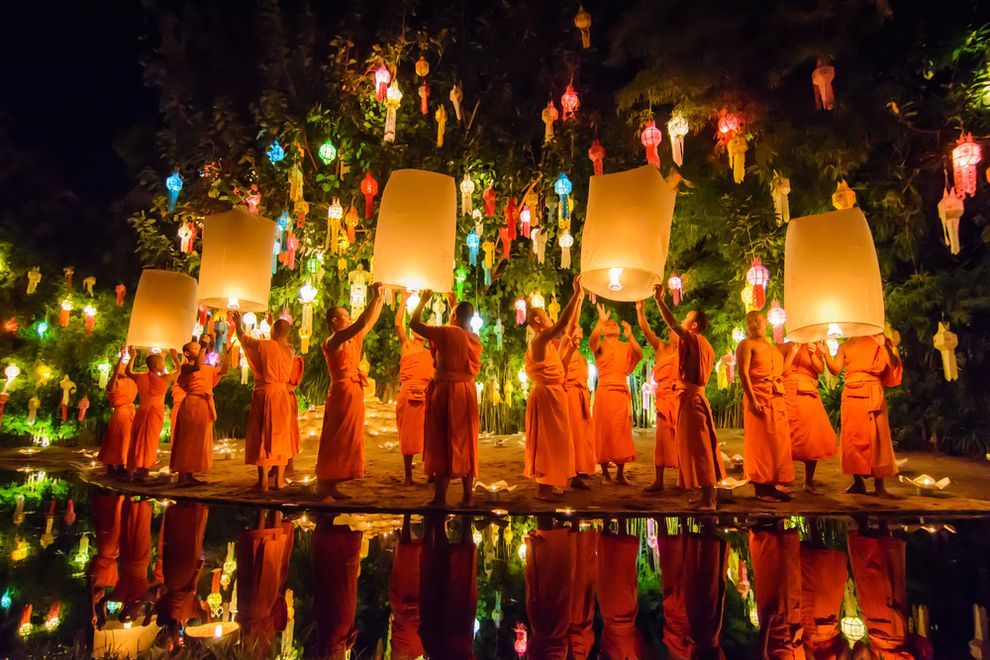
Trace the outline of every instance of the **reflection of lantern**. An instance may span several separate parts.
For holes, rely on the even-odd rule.
[[[769,282],[769,271],[762,264],[760,258],[754,258],[751,265],[751,268],[747,271],[746,278],[747,283],[753,286],[753,303],[756,309],[762,309],[765,305],[765,290],[766,286]]]
[[[655,285],[661,283],[666,260],[676,192],[653,167],[648,165],[624,172],[591,177],[589,183],[588,206],[584,222],[581,261],[584,288],[591,292],[609,299],[621,301],[639,301],[651,296]],[[610,289],[609,271],[614,268],[621,268],[620,290]]]
[[[199,287],[200,302],[214,308],[237,308],[247,311],[261,312],[267,309],[271,281],[270,262],[276,229],[275,222],[248,212],[241,208],[235,208],[230,211],[209,216],[204,221]]]
[[[335,146],[329,139],[319,147],[319,156],[327,166],[336,159],[337,151]]]
[[[667,286],[671,293],[674,305],[679,305],[682,299],[683,283],[681,278],[676,273],[672,273],[671,277],[668,279]]]
[[[60,305],[59,324],[62,327],[68,327],[70,314],[73,308],[73,304],[70,300],[66,299],[61,301]]]
[[[658,146],[662,140],[662,133],[656,126],[654,121],[649,121],[643,129],[640,135],[640,141],[644,147],[648,163],[659,169],[660,163],[658,151]]]
[[[130,346],[142,348],[153,348],[178,349],[190,339],[190,329],[197,314],[197,281],[191,277],[180,272],[148,269],[142,272],[134,300],[126,342]]]
[[[836,189],[832,196],[832,203],[834,208],[838,210],[850,209],[854,207],[856,203],[856,193],[850,188],[845,180],[841,180],[837,185]]]
[[[938,213],[942,224],[944,239],[952,254],[959,254],[961,248],[959,241],[959,224],[964,211],[964,203],[956,196],[955,191],[946,190],[937,206]]]
[[[471,216],[473,211],[472,196],[475,190],[475,184],[466,172],[463,178],[459,185],[459,189],[461,193],[461,201],[462,213],[466,216]]]
[[[387,91],[385,105],[386,103],[386,117],[383,141],[387,143],[394,142],[396,132],[397,110],[400,105],[403,94],[397,85],[397,81],[393,81]]]
[[[168,211],[174,211],[180,191],[182,190],[183,184],[183,180],[176,170],[170,176],[165,179],[165,185],[168,192]]]
[[[365,218],[371,218],[373,214],[373,201],[379,190],[378,182],[375,180],[370,171],[367,171],[361,183],[361,191],[365,198]]]
[[[91,305],[86,305],[83,310],[84,314],[84,334],[88,336],[91,332],[95,325],[96,308]]]
[[[673,160],[679,166],[683,166],[684,146],[684,139],[689,131],[689,125],[687,120],[681,113],[675,113],[667,124],[668,134],[670,140]]]
[[[579,10],[575,15],[573,21],[576,28],[580,31],[582,43],[582,48],[586,49],[590,47],[590,28],[592,24],[591,14],[579,3]]]
[[[561,97],[561,107],[563,111],[563,120],[575,119],[576,113],[580,106],[580,100],[578,94],[570,83]]]
[[[779,301],[775,299],[771,302],[771,307],[767,313],[767,319],[773,329],[774,342],[779,344],[784,342],[784,334],[783,330],[787,319],[786,311],[780,305]]]
[[[526,319],[527,305],[524,298],[517,298],[514,303],[514,307],[516,315],[516,323],[519,325],[524,324]]]
[[[376,93],[376,99],[379,103],[385,101],[387,93],[388,86],[391,81],[391,74],[387,67],[382,63],[374,72],[374,77]]]
[[[979,145],[974,142],[971,133],[960,137],[957,146],[952,150],[952,155],[955,189],[957,194],[964,198],[975,195],[977,184],[977,171],[976,166],[981,162],[981,150]]]
[[[302,306],[302,320],[299,332],[301,343],[301,353],[308,353],[310,339],[312,335],[313,312],[312,308],[316,298],[317,292],[316,288],[308,280],[300,287],[298,299]]]
[[[452,265],[455,255],[456,229],[456,197],[454,179],[447,175],[421,170],[403,169],[392,172],[384,190],[375,238],[373,265],[374,281],[415,290],[431,289],[438,292],[447,292],[453,289]]]
[[[551,100],[541,113],[541,118],[545,126],[545,142],[551,142],[554,138],[554,122],[559,118],[559,114],[552,100]]]
[[[788,227],[785,245],[784,296],[788,317],[788,339],[802,343],[814,342],[828,337],[830,327],[844,337],[880,334],[884,329],[884,303],[878,259],[869,226],[861,210],[854,208],[819,215],[793,219]]]
[[[603,161],[606,154],[606,151],[597,138],[596,138],[589,150],[588,155],[593,164],[594,175],[598,176],[604,174]]]

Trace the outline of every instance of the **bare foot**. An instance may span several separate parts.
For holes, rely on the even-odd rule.
[[[460,506],[463,508],[467,508],[473,506],[473,501],[474,503],[473,497],[464,497],[460,502]]]
[[[325,491],[327,495],[335,500],[347,500],[352,497],[340,491],[336,485],[330,485],[326,487]]]
[[[428,508],[443,508],[447,505],[445,501],[434,498],[423,505]]]
[[[664,490],[664,486],[662,482],[654,481],[654,482],[645,488],[644,487],[644,492],[651,493],[657,492],[661,492]]]
[[[590,490],[590,486],[581,479],[577,477],[575,477],[570,480],[570,488],[577,490]]]
[[[818,488],[814,482],[806,483],[805,484],[803,489],[806,493],[814,495],[818,495],[822,494],[822,490]]]
[[[403,483],[403,486],[408,487],[415,485],[415,483],[412,479],[411,476],[410,478],[406,478]]]
[[[866,489],[864,484],[860,482],[854,481],[844,492],[848,494],[866,494]]]
[[[884,488],[877,488],[873,494],[875,496],[879,498],[884,499],[892,500],[899,499],[899,497],[891,493]]]
[[[630,485],[629,481],[626,479],[625,475],[618,475],[615,480],[616,483],[620,485],[626,486]]]

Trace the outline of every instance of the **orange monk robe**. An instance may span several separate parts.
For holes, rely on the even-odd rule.
[[[679,363],[677,346],[670,346],[664,352],[655,354],[655,364],[653,370],[653,378],[655,383],[656,437],[655,441],[654,462],[655,467],[679,467],[676,438],[677,417],[680,403],[680,388],[678,380]]]
[[[171,395],[172,403],[170,411],[170,442],[174,443],[176,422],[177,416],[182,402],[185,397],[185,392],[180,385],[177,378],[171,389]]]
[[[598,553],[598,577],[597,590],[598,602],[603,621],[599,650],[604,658],[619,658],[631,660],[650,658],[645,642],[636,626],[636,619],[638,611],[637,562],[639,547],[639,538],[633,535],[604,533],[599,536]]]
[[[525,579],[526,597],[526,610],[530,628],[527,654],[533,658],[565,660],[568,656],[570,618],[576,533],[566,527],[550,530],[533,530],[525,539],[527,549]]]
[[[279,608],[282,588],[286,579],[289,560],[293,544],[294,525],[290,521],[276,527],[243,531],[238,538],[236,546],[237,570],[237,620],[241,627],[249,649],[266,657],[276,633],[276,613]]]
[[[412,660],[425,654],[419,634],[420,616],[420,569],[422,542],[418,540],[401,540],[396,547],[391,567],[389,597],[389,602],[392,616],[391,639],[391,657],[397,660]]]
[[[292,408],[292,400],[289,391],[293,368],[293,349],[272,340],[259,340],[245,336],[241,344],[254,378],[254,384],[246,430],[245,451],[245,463],[261,467],[284,466],[292,456],[292,420],[295,414]]]
[[[151,468],[156,463],[159,442],[164,422],[165,406],[165,397],[171,382],[169,376],[148,372],[133,374],[139,395],[139,403],[132,426],[130,445],[127,460],[127,470]]]
[[[807,345],[801,345],[790,367],[784,370],[785,401],[791,436],[792,456],[795,461],[814,461],[832,458],[836,453],[836,435],[820,397],[818,386],[819,373],[813,363]],[[786,356],[789,351],[788,344],[779,344],[778,349]]]
[[[727,545],[725,541],[716,537],[703,537],[690,534],[685,536],[683,560],[684,600],[689,632],[688,638],[693,650],[692,658],[707,660],[725,657],[720,643],[726,585]]]
[[[590,656],[595,640],[593,625],[595,614],[595,589],[598,573],[598,533],[595,529],[577,533],[575,540],[573,572],[570,607],[570,623],[568,634],[570,657],[575,660],[582,660]]]
[[[683,537],[662,535],[657,537],[662,579],[663,599],[662,603],[664,620],[663,633],[663,641],[669,658],[691,658],[691,644],[689,640],[689,629],[684,597],[685,591],[689,586],[684,583],[684,548]]]
[[[425,412],[426,391],[433,377],[434,369],[432,354],[427,348],[409,351],[400,358],[399,369],[400,388],[396,406],[396,416],[400,453],[408,456],[422,453],[424,444]]]
[[[676,442],[679,465],[679,487],[687,489],[713,486],[726,477],[722,462],[711,409],[705,394],[705,387],[714,366],[714,351],[708,341],[699,334],[688,332],[678,343],[679,384],[682,389],[677,418]]]
[[[480,371],[481,342],[478,336],[455,326],[431,327],[429,339],[436,367],[434,378],[427,390],[424,441],[424,467],[427,475],[453,478],[476,477],[478,469],[477,457],[478,447],[479,419],[477,396],[474,378]]]
[[[113,588],[118,582],[119,577],[117,561],[120,551],[121,515],[123,496],[100,491],[93,498],[91,506],[95,532],[94,539],[95,555],[87,567],[87,573],[94,588]]]
[[[912,658],[907,641],[907,613],[909,609],[906,591],[905,542],[892,536],[864,536],[855,531],[847,535],[849,553],[859,606],[867,629],[871,650],[885,658]]]
[[[122,529],[120,541],[119,572],[119,580],[111,598],[122,603],[126,606],[130,603],[141,599],[149,589],[148,572],[152,549],[151,534],[152,504],[149,500],[138,501],[128,497],[124,502],[122,508]]]
[[[329,352],[326,342],[322,348],[330,375],[331,385],[326,401],[316,469],[316,478],[327,480],[349,480],[363,477],[365,468],[364,445],[364,389],[368,383],[367,376],[359,369],[362,341],[356,338],[343,343],[334,352]]]
[[[134,380],[121,374],[115,381],[112,388],[107,390],[107,399],[109,406],[113,408],[97,459],[104,465],[126,465],[129,451],[133,424],[136,412],[134,402],[138,393],[137,386]]]
[[[802,588],[801,602],[805,649],[808,657],[817,660],[839,660],[849,647],[840,631],[840,612],[848,577],[847,560],[845,553],[839,551],[812,547],[802,543],[800,550]]]
[[[291,416],[290,423],[292,454],[294,456],[300,453],[300,434],[298,412],[298,401],[295,389],[301,384],[304,370],[304,359],[300,356],[296,354],[293,358],[293,366],[289,381],[289,391]]]
[[[791,449],[791,439],[783,386],[783,356],[768,341],[749,341],[754,348],[750,361],[749,372],[753,397],[764,409],[758,415],[744,401],[744,477],[758,484],[788,484],[794,481],[795,475]]]
[[[427,657],[449,660],[466,660],[473,657],[474,624],[477,606],[477,571],[476,549],[468,534],[465,542],[454,544],[444,539],[436,540],[431,533],[424,540],[422,548],[420,583],[420,635]]]
[[[177,379],[186,395],[178,412],[169,469],[173,472],[191,473],[211,470],[213,458],[213,424],[216,419],[216,410],[213,398],[213,388],[216,382],[217,369],[207,364],[201,364],[197,371],[181,374]]]
[[[166,508],[164,526],[164,541],[162,545],[162,568],[164,591],[156,606],[160,623],[171,621],[184,625],[189,619],[204,616],[196,590],[203,563],[203,541],[208,515],[208,506],[197,502],[180,502]]]
[[[596,456],[599,463],[608,462],[622,464],[635,461],[635,448],[632,437],[631,396],[626,380],[638,364],[634,362],[631,345],[616,339],[603,341],[595,358],[598,375],[598,381],[594,399],[593,422]]]
[[[574,463],[574,448],[571,442],[567,400],[564,388],[565,373],[557,348],[548,342],[543,361],[535,361],[531,349],[526,352],[525,359],[526,372],[532,384],[527,401],[525,421],[526,436],[525,440],[526,448],[524,474],[542,485],[549,485],[564,489],[575,474]]]
[[[760,626],[758,642],[760,658],[784,659],[804,658],[802,611],[802,591],[799,532],[795,529],[785,531],[751,531],[749,545],[753,568],[754,589]]]
[[[355,644],[357,632],[354,626],[357,603],[357,592],[362,536],[361,531],[352,531],[349,527],[333,525],[328,527],[319,527],[314,531],[311,543],[313,602],[313,615],[317,629],[317,647],[313,655],[317,657],[342,657]]]
[[[588,364],[583,355],[578,350],[574,350],[566,367],[565,382],[564,387],[567,400],[569,429],[574,452],[575,471],[580,474],[590,475],[595,473],[597,462],[595,451],[595,440],[592,419],[591,398],[588,386]]]
[[[841,420],[842,470],[845,474],[870,476],[880,479],[897,474],[884,389],[900,385],[903,371],[902,364],[890,365],[886,348],[878,346],[871,337],[857,337],[846,342],[840,349],[845,359],[845,377],[841,408]]]

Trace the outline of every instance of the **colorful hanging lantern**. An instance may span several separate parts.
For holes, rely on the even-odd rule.
[[[505,227],[507,234],[509,240],[515,240],[517,234],[516,231],[516,225],[518,218],[518,208],[515,198],[510,198],[507,203],[505,209]]]
[[[560,268],[569,268],[571,264],[570,254],[570,250],[574,243],[574,238],[570,231],[566,230],[560,234],[558,241],[559,245],[561,248],[561,257]]]
[[[321,145],[319,149],[319,156],[325,165],[329,165],[337,158],[337,148],[329,139]]]
[[[563,121],[576,118],[576,113],[580,106],[580,100],[578,95],[571,84],[569,84],[560,99],[563,112]]]
[[[762,264],[760,258],[754,258],[751,265],[751,268],[747,271],[746,278],[747,283],[753,286],[753,304],[758,309],[762,309],[765,305],[765,289],[769,282],[769,271]]]
[[[291,222],[291,219],[287,211],[283,211],[277,219],[276,222],[276,236],[278,241],[283,240],[285,232],[287,231]]]
[[[549,304],[546,308],[548,314],[552,322],[556,323],[559,318],[559,314],[561,310],[561,307],[555,295]],[[536,302],[534,298],[534,306],[536,306]],[[542,295],[541,298],[541,303],[542,301]]]
[[[249,207],[250,212],[257,215],[259,211],[261,196],[256,184],[252,184],[248,194],[244,198],[244,203]]]
[[[725,144],[739,131],[741,124],[740,118],[736,115],[728,112],[724,108],[719,112],[718,127],[718,138],[721,144]]]
[[[77,403],[77,421],[81,422],[85,420],[86,414],[90,406],[90,402],[88,396],[84,395]]]
[[[309,343],[312,336],[313,324],[313,307],[317,294],[317,290],[308,279],[300,288],[298,299],[302,307],[302,319],[299,332],[300,340],[300,349],[303,354],[308,353]]]
[[[686,118],[680,113],[675,113],[667,124],[669,140],[671,144],[672,158],[678,167],[683,166],[684,146],[684,139],[689,132],[689,124]]]
[[[118,283],[115,287],[114,291],[115,293],[115,303],[117,307],[122,307],[125,301],[126,293],[126,286],[122,283]]]
[[[520,226],[520,231],[523,237],[530,238],[531,234],[531,229],[532,213],[528,205],[524,205],[519,212]]]
[[[459,187],[461,194],[461,201],[462,213],[467,216],[471,216],[473,211],[472,197],[475,190],[475,184],[467,173],[465,173],[463,178],[459,185]]]
[[[594,175],[599,176],[604,173],[603,164],[603,160],[607,152],[596,137],[588,151],[589,158],[593,164]]]
[[[279,142],[277,138],[276,138],[267,150],[266,154],[268,158],[273,165],[282,161],[285,157],[286,153],[284,147]]]
[[[592,20],[591,15],[583,6],[579,4],[579,10],[575,15],[573,21],[575,26],[580,32],[583,50],[590,48],[590,28],[592,24]]]
[[[344,220],[346,227],[347,244],[352,244],[356,242],[356,229],[359,223],[359,217],[356,210],[353,206],[349,208]]]
[[[26,295],[35,295],[38,286],[42,279],[42,275],[38,267],[34,266],[28,271],[26,276],[28,281],[26,291]]]
[[[443,146],[445,129],[447,118],[447,113],[442,103],[437,108],[434,116],[437,123],[437,139],[436,143],[438,148]]]
[[[68,420],[68,411],[70,403],[71,394],[76,391],[76,385],[66,373],[60,382],[59,387],[62,391],[62,395],[60,401],[60,406],[61,418],[64,423]]]
[[[109,380],[109,375],[112,367],[108,361],[104,360],[97,365],[98,377],[98,388],[105,390]]]
[[[522,657],[527,654],[528,646],[528,641],[527,628],[522,622],[518,622],[514,628],[515,638],[513,647],[518,657]]]
[[[343,208],[339,200],[336,196],[328,207],[327,218],[327,227],[325,243],[325,249],[329,249],[334,254],[338,254],[339,250],[341,223],[344,213]]]
[[[393,81],[387,90],[385,103],[386,107],[386,117],[383,141],[386,143],[393,143],[396,135],[397,108],[399,108],[403,95],[397,84],[397,81]]]
[[[780,305],[779,300],[775,299],[771,302],[771,307],[767,313],[767,320],[771,325],[773,329],[774,342],[780,344],[784,342],[784,327],[787,319],[786,312]]]
[[[658,146],[662,140],[662,133],[656,126],[653,120],[647,122],[640,135],[640,140],[645,150],[648,163],[659,169],[660,163],[658,151]]]
[[[420,110],[422,116],[428,114],[430,91],[429,85],[423,80],[418,89],[418,95],[420,99]]]
[[[194,247],[194,243],[196,236],[196,229],[192,222],[187,222],[180,225],[177,234],[180,240],[180,252],[186,254],[191,253]]]
[[[67,299],[61,300],[60,306],[59,325],[62,327],[68,327],[70,314],[73,308],[73,303]]]
[[[856,194],[848,185],[844,179],[838,183],[835,191],[832,196],[832,204],[835,209],[839,210],[852,209],[856,204]]]
[[[490,239],[483,242],[481,247],[484,254],[482,265],[484,274],[484,282],[486,286],[492,285],[491,272],[494,266],[494,258],[495,244]]]
[[[960,137],[957,145],[952,151],[955,191],[963,199],[975,195],[977,186],[977,166],[981,160],[981,147],[973,140],[971,132]]]
[[[502,345],[504,333],[504,327],[500,319],[496,319],[495,327],[493,331],[496,337],[497,345],[498,349],[502,351]]]
[[[472,331],[476,334],[480,333],[481,329],[483,328],[484,324],[482,317],[476,311],[469,322],[469,325]]]
[[[740,133],[730,139],[727,144],[727,150],[730,168],[732,172],[734,181],[737,185],[743,182],[745,174],[745,155],[748,150],[748,146],[744,135]]]
[[[830,65],[827,59],[823,58],[818,58],[817,65],[812,74],[811,79],[813,84],[816,108],[831,111],[834,106],[834,93],[832,84],[835,74],[834,66]]]
[[[526,319],[527,305],[525,299],[520,297],[514,301],[514,306],[517,326],[525,323]]]
[[[374,79],[376,94],[376,100],[383,103],[386,99],[388,87],[392,79],[389,69],[382,63],[374,72]]]
[[[473,266],[477,266],[477,259],[480,242],[480,236],[473,230],[467,234],[466,242],[469,252],[469,265]]]
[[[548,239],[548,234],[545,228],[537,227],[532,227],[531,232],[532,252],[537,255],[537,261],[541,266],[545,261],[545,252]]]
[[[457,298],[460,299],[463,297],[463,288],[468,276],[468,271],[463,266],[459,266],[455,271],[454,276],[455,286]]]
[[[165,179],[165,185],[168,192],[168,211],[174,211],[178,198],[183,186],[183,180],[177,171],[175,171]]]
[[[736,345],[743,341],[746,337],[746,333],[744,329],[738,326],[732,329],[732,341],[734,345]]]
[[[83,310],[84,314],[84,334],[88,336],[91,332],[95,325],[95,318],[97,311],[93,305],[86,305]]]
[[[545,126],[545,142],[550,143],[554,138],[554,123],[559,117],[559,113],[551,99],[545,109],[541,112],[541,118]]]
[[[41,403],[40,399],[35,394],[28,402],[28,414],[27,419],[28,425],[34,425],[37,418],[37,412],[40,407]]]
[[[483,192],[482,194],[484,205],[484,215],[487,217],[494,217],[495,215],[496,194],[493,186],[489,185]]]
[[[958,369],[956,353],[955,351],[958,345],[958,336],[950,330],[948,323],[938,322],[938,329],[933,338],[933,345],[941,354],[944,377],[946,381],[951,382],[958,379]]]
[[[941,220],[945,242],[953,255],[959,254],[961,248],[959,240],[959,228],[960,220],[964,212],[964,205],[962,200],[957,196],[953,190],[945,189],[943,196],[937,206],[939,216]]]
[[[682,302],[683,283],[682,278],[673,272],[667,282],[667,286],[671,293],[674,305],[678,305]]]
[[[355,270],[351,271],[348,275],[348,281],[350,285],[350,304],[352,317],[355,317],[363,311],[367,303],[367,285],[369,281],[370,274],[360,266]]]
[[[374,198],[378,193],[379,188],[378,183],[374,178],[369,170],[367,171],[361,183],[361,191],[365,198],[365,218],[371,218],[373,215],[373,206]]]
[[[17,365],[11,364],[4,369],[4,374],[6,378],[6,381],[2,390],[7,391],[22,371],[20,369]]]
[[[788,196],[791,190],[789,178],[781,176],[779,172],[776,172],[770,186],[772,199],[774,204],[776,222],[778,226],[790,222],[789,200]]]
[[[544,296],[541,293],[537,292],[530,295],[530,306],[535,309],[545,309],[546,305]]]
[[[506,226],[501,226],[498,231],[501,244],[502,245],[503,259],[508,260],[511,256],[511,244],[512,240],[509,234],[509,228]]]
[[[429,75],[430,69],[430,65],[428,61],[423,54],[420,54],[414,66],[415,71],[418,77],[424,78]]]
[[[463,91],[459,84],[454,84],[449,94],[449,98],[454,108],[456,120],[460,123],[463,123],[462,111]]]
[[[561,172],[554,184],[554,190],[559,198],[559,217],[563,219],[570,219],[570,214],[569,197],[573,188],[571,181],[565,173]]]

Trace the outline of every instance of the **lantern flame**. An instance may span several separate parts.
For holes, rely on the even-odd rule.
[[[227,310],[238,310],[240,306],[239,303],[239,299],[236,297],[229,297],[227,303]]]
[[[843,332],[841,328],[838,323],[828,323],[827,336],[829,338],[838,338],[843,336]]]
[[[621,291],[623,287],[619,279],[623,271],[623,268],[609,268],[609,275],[610,281],[608,287],[610,291]]]

